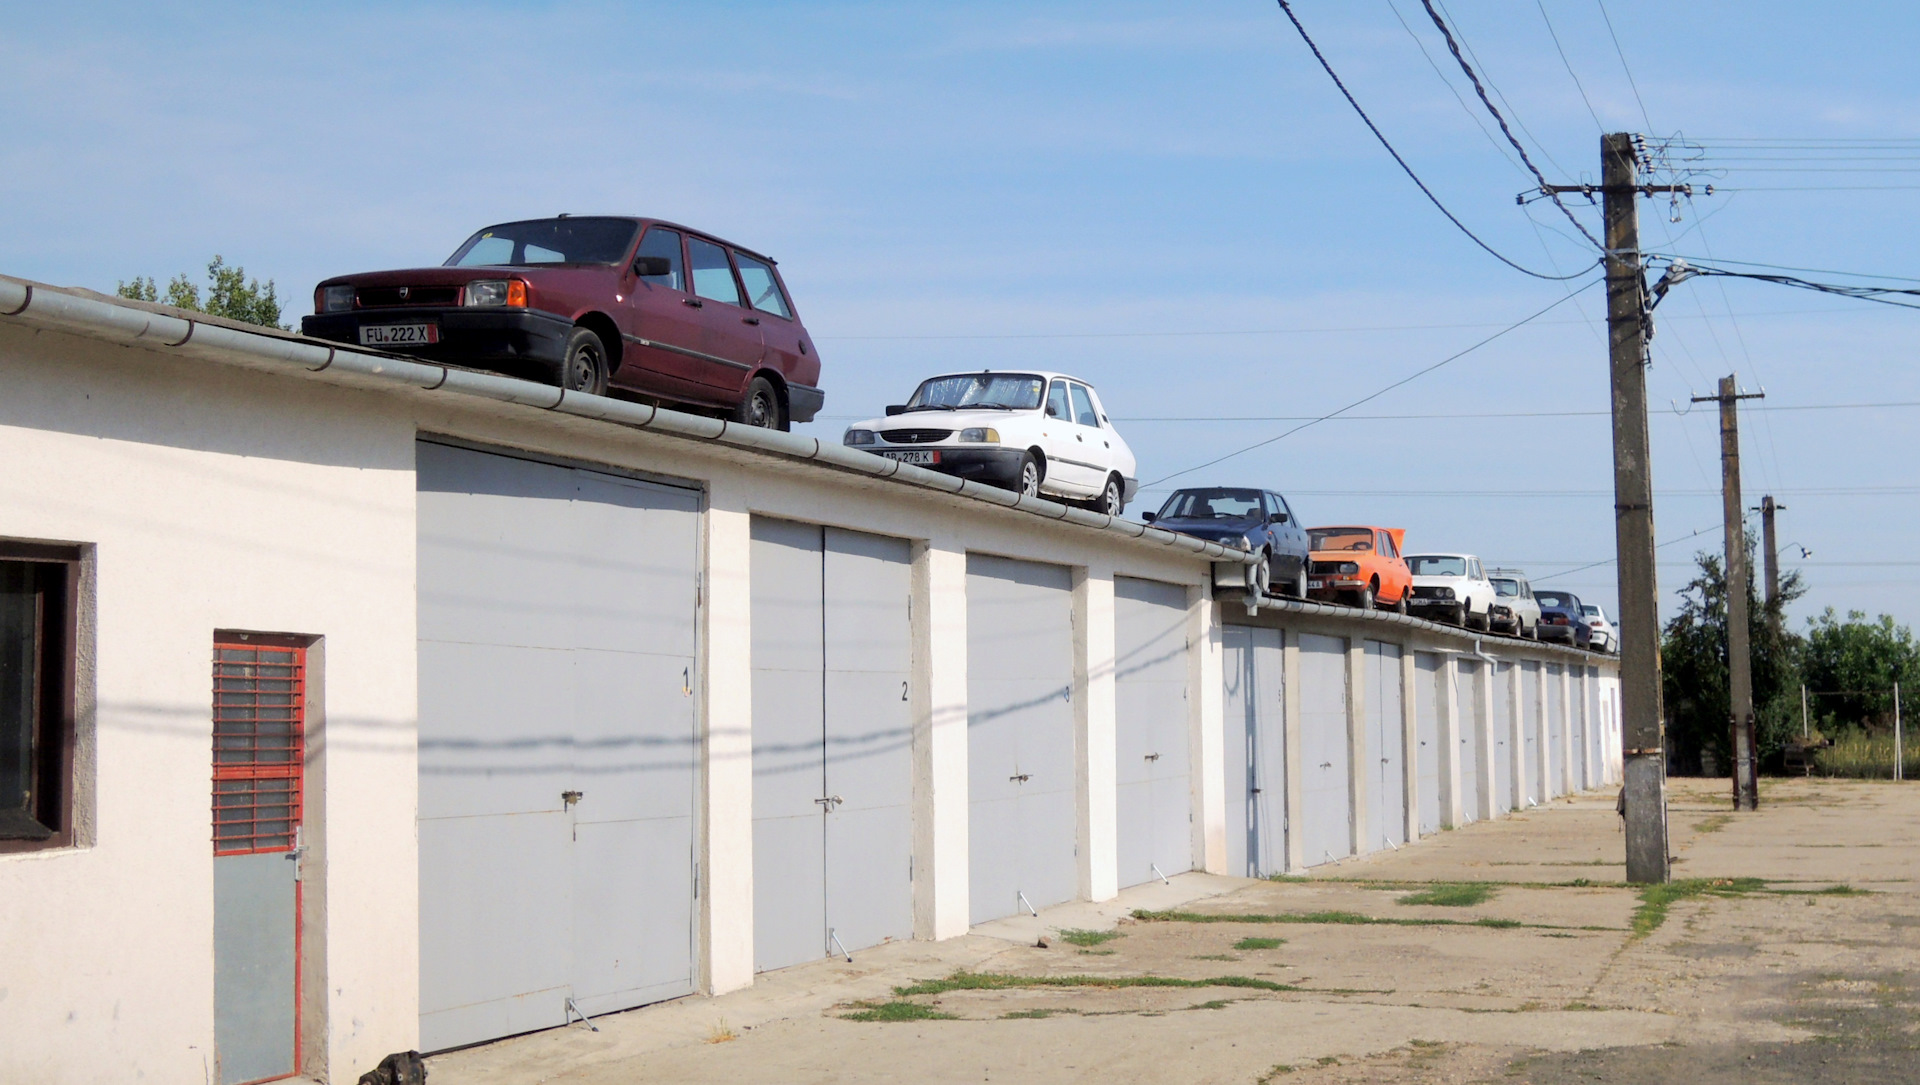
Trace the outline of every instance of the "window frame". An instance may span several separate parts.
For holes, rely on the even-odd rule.
[[[215,632],[211,667],[210,760],[212,784],[210,799],[212,854],[216,857],[299,852],[306,819],[311,695],[309,657],[314,638],[285,634],[221,630]],[[219,718],[223,703],[221,679],[228,676],[222,674],[222,652],[232,650],[289,654],[294,673],[289,680],[290,735],[285,750],[292,755],[287,758],[223,759]],[[221,809],[239,809],[220,805],[221,783],[288,780],[287,806],[289,826],[285,843],[259,844],[262,832],[222,835]],[[251,843],[244,847],[222,847],[224,843],[245,839]],[[247,808],[259,809],[258,802]],[[237,818],[226,824],[239,824]]]
[[[42,615],[41,636],[57,638],[57,643],[43,646],[37,680],[41,686],[35,721],[33,819],[48,831],[46,837],[0,837],[0,855],[66,848],[76,843],[77,767],[79,738],[81,605],[86,592],[88,548],[81,545],[0,539],[0,561],[50,566],[60,569],[58,613]],[[49,676],[55,685],[48,690]]]
[[[689,270],[685,231],[673,226],[661,223],[647,223],[635,245],[633,256],[627,263],[630,271],[641,255],[648,237],[656,231],[672,234],[677,240],[679,272],[684,285],[678,288],[667,283],[653,281],[666,276],[635,276],[637,284],[690,295],[691,275]]]
[[[747,298],[745,307],[754,313],[767,315],[790,322],[795,322],[791,300],[787,294],[772,261],[740,249],[735,248],[730,251],[735,272],[739,278],[743,295]],[[740,268],[742,261],[751,261],[765,269],[776,293],[787,312],[764,308],[751,299],[751,291],[746,290]]]
[[[747,293],[738,273],[730,247],[726,243],[687,231],[685,238],[687,261],[686,270],[689,293],[700,301],[726,305],[751,312],[747,303]],[[736,293],[733,302],[723,298],[710,297],[700,292],[692,259],[692,245],[696,240],[717,248],[723,256]]]

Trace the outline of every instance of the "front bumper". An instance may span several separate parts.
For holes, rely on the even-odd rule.
[[[969,447],[935,446],[910,450],[930,452],[938,456],[938,462],[916,465],[925,469],[953,475],[960,478],[1010,489],[1018,486],[1024,450],[998,447]],[[889,451],[903,452],[911,449],[896,445],[876,444],[849,446],[877,455],[883,455]]]
[[[440,362],[513,372],[532,369],[551,380],[563,361],[574,323],[566,317],[538,310],[513,308],[424,307],[420,308],[387,308],[312,315],[302,319],[302,332],[308,336],[358,346],[360,328],[371,325],[431,323],[439,327],[439,342],[426,346],[370,348]]]

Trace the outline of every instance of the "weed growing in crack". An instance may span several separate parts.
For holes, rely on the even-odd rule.
[[[1426,889],[1400,896],[1396,902],[1403,905],[1421,905],[1455,907],[1467,907],[1482,904],[1494,894],[1495,887],[1485,883],[1440,883]]]
[[[868,1022],[889,1022],[956,1019],[953,1015],[944,1013],[929,1005],[897,999],[883,1003],[867,1002],[855,1002],[855,1011],[841,1015],[843,1020]]]
[[[1632,917],[1631,930],[1633,939],[1643,938],[1656,930],[1665,922],[1670,906],[1675,902],[1706,896],[1733,898],[1763,890],[1765,884],[1758,878],[1735,878],[1719,879],[1693,878],[1646,886],[1640,892],[1641,904]]]
[[[1059,930],[1058,935],[1061,941],[1080,947],[1092,947],[1125,936],[1117,931],[1102,931],[1069,928]]]
[[[1234,944],[1233,949],[1244,951],[1271,950],[1283,945],[1286,940],[1279,938],[1249,937],[1242,939]]]

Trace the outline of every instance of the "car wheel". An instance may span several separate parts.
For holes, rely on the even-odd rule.
[[[1408,590],[1403,588],[1403,590],[1393,609],[1397,614],[1406,615],[1409,611]]]
[[[1124,511],[1123,490],[1119,479],[1114,476],[1109,476],[1107,483],[1100,496],[1086,506],[1091,510],[1118,519]]]
[[[1044,477],[1044,472],[1031,452],[1024,452],[1021,459],[1015,489],[1020,496],[1038,498],[1040,494],[1040,487]]]
[[[1302,561],[1295,575],[1293,585],[1292,598],[1305,601],[1308,591],[1308,582],[1306,562]]]
[[[606,347],[598,335],[588,328],[576,327],[569,337],[565,355],[559,371],[559,386],[565,390],[595,395],[605,395],[610,377],[610,368]]]
[[[1262,551],[1260,560],[1250,567],[1249,578],[1250,583],[1249,591],[1261,599],[1271,594],[1272,560],[1271,551]]]
[[[1539,640],[1539,631],[1537,623],[1526,627],[1522,630],[1521,634],[1525,639]]]
[[[784,431],[790,428],[781,406],[779,395],[772,382],[767,377],[757,376],[752,379],[742,400],[732,413],[731,421],[755,427]]]
[[[1370,587],[1362,589],[1356,593],[1355,605],[1358,609],[1370,611],[1375,608],[1375,591]]]
[[[1459,603],[1453,606],[1449,615],[1451,623],[1467,629],[1468,614],[1466,604]]]

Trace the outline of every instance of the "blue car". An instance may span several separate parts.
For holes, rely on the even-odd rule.
[[[1261,553],[1263,560],[1253,574],[1262,595],[1275,593],[1295,598],[1305,598],[1309,549],[1306,533],[1282,496],[1271,491],[1247,488],[1206,487],[1179,490],[1169,497],[1158,513],[1143,513],[1142,520],[1166,529],[1231,546],[1238,546]]]
[[[1592,631],[1578,597],[1568,592],[1535,589],[1534,596],[1542,612],[1536,628],[1537,639],[1563,641],[1575,647],[1590,648]]]

